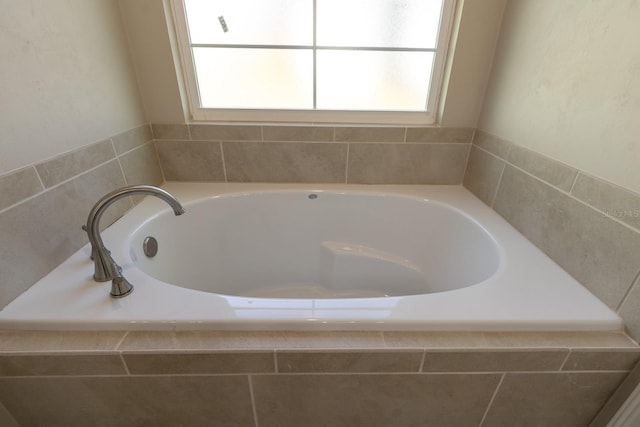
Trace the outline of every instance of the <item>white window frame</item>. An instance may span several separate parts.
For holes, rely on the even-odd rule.
[[[444,0],[437,43],[435,51],[426,111],[365,111],[343,110],[295,110],[273,109],[218,109],[201,107],[194,63],[189,36],[184,0],[170,0],[171,9],[179,56],[191,120],[195,122],[277,122],[294,123],[299,122],[310,123],[395,124],[418,125],[432,125],[436,123],[437,110],[441,93],[448,48],[451,37],[456,0]]]

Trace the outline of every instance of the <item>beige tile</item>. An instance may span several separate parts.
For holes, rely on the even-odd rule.
[[[179,140],[190,139],[190,137],[188,125],[184,124],[153,124],[151,125],[153,137],[156,139],[162,139]]]
[[[482,150],[472,146],[463,181],[463,185],[486,204],[490,206],[492,205],[505,165],[503,160]]]
[[[633,370],[629,373],[600,410],[595,418],[590,422],[589,427],[606,427],[609,423],[609,422],[635,390],[640,382],[640,364],[637,364]]]
[[[57,355],[53,354],[43,355],[16,355],[2,354],[0,357],[0,376],[43,376],[66,375],[121,375],[126,373],[120,356],[116,354],[71,354]]]
[[[551,187],[508,165],[503,175],[493,208],[504,217],[526,237],[610,307],[616,309],[631,286],[640,265],[640,234],[630,232],[628,228],[618,223]]]
[[[406,142],[429,142],[452,143],[471,143],[474,132],[474,128],[459,128],[417,127],[408,127],[406,135]]]
[[[345,183],[346,158],[347,148],[346,144],[324,143],[303,143],[287,142],[283,143],[267,142],[224,142],[223,146],[224,158],[228,182],[293,182],[316,183]]]
[[[363,143],[349,145],[348,183],[367,184],[461,184],[463,177],[469,150],[469,144],[371,144]]]
[[[278,372],[282,373],[321,372],[350,372],[354,373],[373,372],[418,372],[423,355],[423,351],[398,351],[368,351],[364,352],[344,351],[278,351],[276,354],[278,366]]]
[[[510,151],[513,144],[509,141],[503,139],[479,129],[476,129],[474,135],[472,143],[504,160],[507,160]]]
[[[255,426],[247,376],[151,376],[147,377],[66,377],[44,378],[0,378],[0,398],[19,423],[25,426],[67,427],[92,425],[121,427],[125,426]]]
[[[262,427],[278,426],[421,426],[425,427],[432,426],[478,426],[500,377],[495,374],[442,375],[438,374],[332,375],[255,375],[252,379],[258,424]]]
[[[36,331],[2,330],[0,333],[0,348],[4,351],[27,352],[93,351],[104,351],[115,350],[117,345],[124,337],[127,332],[117,331]]]
[[[48,188],[85,171],[115,158],[112,143],[108,140],[93,144],[36,165],[35,166],[40,177],[46,188]]]
[[[131,374],[138,375],[163,374],[197,374],[266,373],[275,372],[274,355],[272,351],[265,352],[248,351],[250,352],[185,353],[178,353],[174,352],[161,354],[150,353],[144,354],[125,353],[123,357]]]
[[[2,403],[1,401],[0,403],[0,425],[6,427],[20,427],[16,420],[13,417]]]
[[[334,135],[334,128],[326,126],[263,126],[263,139],[266,141],[320,141],[329,142],[333,141]]]
[[[160,185],[164,182],[157,155],[153,142],[150,142],[119,157],[120,162],[127,181],[127,185],[147,184],[150,185]]]
[[[192,140],[206,140],[247,141],[259,141],[262,139],[261,132],[261,126],[243,125],[189,125],[189,128]],[[184,139],[182,138],[174,138],[177,139]]]
[[[578,172],[576,169],[559,162],[550,158],[514,144],[510,150],[508,159],[510,163],[557,187],[567,192],[570,190]]]
[[[335,128],[335,141],[344,142],[404,142],[406,128],[402,127],[344,127],[340,126]]]
[[[640,358],[640,349],[619,349],[615,350],[599,349],[577,349],[571,351],[570,355],[563,367],[563,371],[572,371],[595,370],[599,371],[610,370],[617,370],[622,371],[631,370]]]
[[[617,219],[639,230],[640,230],[640,195],[631,192],[627,190],[602,180],[580,173],[571,192],[575,197],[602,211],[607,215]]]
[[[545,426],[582,427],[586,426],[625,377],[624,373],[518,373],[520,374],[506,374],[486,417],[482,427],[499,426]]]
[[[0,282],[3,286],[3,291],[0,296],[0,308],[4,306],[89,241],[86,234],[80,227],[85,223],[90,209],[102,195],[124,185],[120,168],[115,160],[93,170],[12,208],[0,214],[0,239],[3,243],[0,247]],[[130,204],[119,204],[110,207],[103,224],[109,223],[109,219],[119,216]]]
[[[144,125],[140,126],[121,133],[113,137],[112,138],[116,151],[117,155],[127,152],[150,141],[154,138],[149,123]]]
[[[478,350],[458,351],[435,351],[431,350],[426,353],[422,372],[482,372],[531,371],[548,371],[559,370],[568,354],[568,350],[550,350],[530,349],[528,350],[502,350],[482,351]]]
[[[118,349],[126,351],[131,350],[241,350],[274,349],[326,349],[347,348],[360,349],[384,347],[381,332],[297,332],[292,331],[280,332],[260,332],[190,331],[172,332],[150,331],[131,331]]]
[[[222,159],[221,147],[219,142],[203,141],[180,141],[158,140],[155,143],[165,179],[169,181],[225,181]]]
[[[633,339],[640,342],[640,272],[639,270],[635,283],[632,287],[631,290],[619,308],[618,313],[623,319],[625,323],[625,328]]]
[[[392,348],[460,349],[489,348],[501,348],[505,349],[514,348],[550,348],[554,349],[565,348],[582,348],[587,347],[592,348],[599,347],[606,348],[610,347],[621,348],[637,348],[637,344],[624,334],[615,332],[393,332],[383,332],[386,345]]]
[[[44,189],[38,178],[36,171],[33,167],[27,167],[0,177],[0,210],[10,206],[36,194],[40,193]]]
[[[512,143],[485,132],[479,129],[476,129],[473,140],[473,144],[480,147],[505,160],[507,159],[511,149]]]

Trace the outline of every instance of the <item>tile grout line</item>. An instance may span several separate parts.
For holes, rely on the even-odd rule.
[[[255,399],[253,387],[252,376],[251,374],[247,376],[248,381],[250,396],[254,421],[256,427],[259,427]]]
[[[157,162],[158,162],[158,166],[160,170],[163,182],[163,183],[167,181],[165,175],[161,160],[160,159],[159,151],[157,148],[156,140],[154,139],[152,140],[151,140],[155,154]]]
[[[505,170],[506,170],[507,162],[503,161],[502,169],[497,183],[495,189],[491,202],[490,206],[495,212],[495,203],[497,199],[498,192],[501,185]]]
[[[219,143],[221,155],[222,165],[224,180],[225,184],[226,183],[228,182],[226,166],[226,162],[224,152],[222,139],[221,141],[220,139]]]
[[[279,350],[275,349],[273,351],[274,367],[274,371],[276,374],[279,373],[279,368],[278,364],[277,351]]]
[[[631,282],[631,284],[625,293],[625,294],[616,308],[615,312],[619,314],[619,312],[626,301],[629,297],[632,291],[636,286],[636,285],[640,284],[640,269]]]
[[[36,194],[39,194],[47,190],[47,187],[45,186],[40,174],[37,169],[35,164],[32,164],[31,167],[35,172],[39,182],[41,186],[41,190]]]
[[[559,372],[563,371],[563,370],[573,351],[572,349],[569,349],[567,354],[565,358],[560,366],[558,370]]]
[[[423,351],[422,357],[418,370],[419,373],[423,372],[424,366],[426,359],[426,353],[427,355],[426,347]]]
[[[482,427],[491,408],[495,400],[503,382],[507,372],[503,372],[501,377],[488,404],[486,409],[480,422],[477,427]]]
[[[345,178],[344,183],[347,184],[348,184],[349,180],[348,176],[349,170],[349,159],[350,149],[350,145],[351,144],[347,143],[346,153],[345,170]]]
[[[573,194],[573,191],[579,176],[581,173],[581,171],[576,169],[576,174],[574,178],[571,186],[569,190],[568,191],[569,194]]]

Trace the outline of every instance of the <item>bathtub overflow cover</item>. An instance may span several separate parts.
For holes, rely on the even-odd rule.
[[[319,197],[318,196],[318,195],[314,193],[310,193],[308,196],[309,199],[313,200]]]
[[[158,244],[157,240],[153,237],[149,236],[144,239],[143,244],[143,251],[146,256],[150,258],[155,256],[157,254],[158,248]]]

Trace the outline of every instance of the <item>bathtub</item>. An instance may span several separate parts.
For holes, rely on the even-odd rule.
[[[34,329],[157,330],[391,330],[536,331],[621,330],[622,320],[494,212],[461,186],[393,186],[167,183],[164,187],[180,200],[188,212],[178,217],[160,200],[150,196],[101,234],[106,245],[135,289],[131,295],[117,299],[109,297],[110,282],[99,283],[92,280],[93,266],[86,245],[0,312],[0,328]],[[146,256],[142,245],[148,236],[158,241],[157,255]]]

